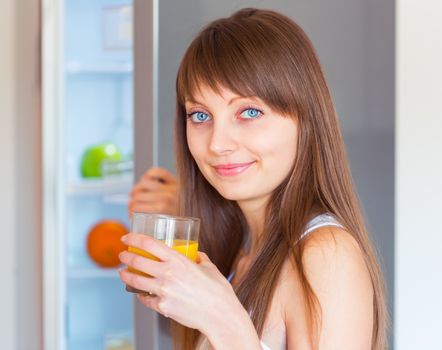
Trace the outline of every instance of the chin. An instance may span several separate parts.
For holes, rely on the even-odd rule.
[[[228,189],[224,188],[216,188],[219,194],[224,198],[228,200],[239,202],[245,202],[258,199],[258,198],[265,197],[265,193],[258,193],[255,191],[246,191],[243,186],[240,190],[236,190],[232,188],[234,186],[230,186],[232,187]]]
[[[228,200],[237,201],[241,201],[246,200],[252,197],[254,197],[249,195],[242,190],[241,191],[237,191],[231,188],[230,189],[222,188],[218,188],[214,187],[222,197]]]

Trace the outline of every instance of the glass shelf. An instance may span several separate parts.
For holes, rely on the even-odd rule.
[[[128,339],[130,337],[126,336],[124,341],[118,342],[110,340],[106,341],[106,339],[99,339],[101,338],[96,339],[92,338],[93,339],[85,339],[73,340],[69,341],[68,348],[76,350],[102,350],[100,349],[107,350],[133,350],[134,346],[132,341]]]
[[[70,62],[66,64],[65,69],[66,74],[71,75],[96,74],[133,74],[133,68],[132,64],[100,64],[102,65],[94,64],[82,64],[75,62]]]
[[[89,196],[104,195],[109,203],[127,204],[128,200],[128,196],[133,184],[133,174],[112,177],[93,179],[82,179],[68,184],[66,190],[66,196]]]
[[[105,203],[119,205],[127,206],[130,198],[128,194],[113,194],[111,195],[107,195],[103,197],[103,202]]]
[[[95,350],[104,349],[104,341],[101,339],[81,339],[79,340],[69,340],[68,345],[68,349],[79,350]]]
[[[118,269],[116,268],[102,268],[98,267],[69,267],[68,272],[68,278],[73,279],[87,279],[108,278],[119,278]],[[123,267],[123,265],[120,266]]]

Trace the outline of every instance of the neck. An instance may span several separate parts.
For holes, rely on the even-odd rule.
[[[266,209],[269,197],[264,197],[243,201],[238,201],[238,204],[242,211],[246,219],[247,223],[249,227],[249,246],[250,248],[247,254],[253,257],[257,252],[259,248],[258,245],[259,239],[263,232],[265,220]]]

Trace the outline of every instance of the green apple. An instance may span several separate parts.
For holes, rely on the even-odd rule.
[[[101,164],[103,160],[117,161],[122,159],[122,155],[120,149],[114,144],[109,142],[91,146],[86,149],[83,154],[81,162],[81,173],[83,177],[102,177]]]

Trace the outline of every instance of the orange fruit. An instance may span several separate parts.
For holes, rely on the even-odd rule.
[[[119,266],[121,263],[118,257],[119,253],[127,249],[127,246],[121,242],[121,237],[128,232],[126,226],[117,220],[108,219],[98,222],[89,232],[87,238],[87,251],[92,260],[100,266],[110,268]]]

